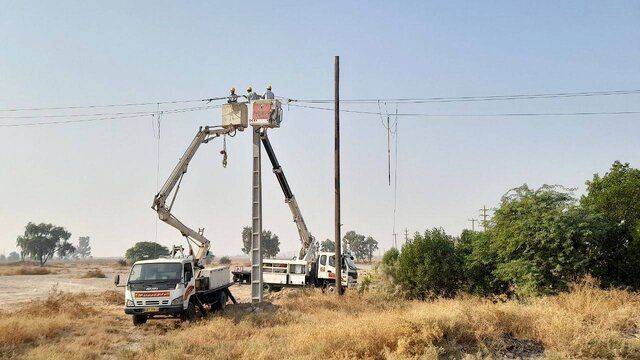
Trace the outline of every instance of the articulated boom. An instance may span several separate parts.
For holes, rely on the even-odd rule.
[[[271,162],[274,174],[275,174],[285,196],[285,201],[289,206],[301,240],[302,246],[297,259],[302,259],[308,261],[315,259],[316,247],[316,243],[315,239],[308,230],[300,209],[288,183],[281,166],[276,157],[265,129],[263,129],[261,133],[261,140]]]
[[[158,217],[163,221],[180,231],[183,236],[196,242],[199,248],[194,258],[197,264],[206,256],[210,246],[210,242],[207,238],[203,236],[203,230],[196,231],[190,228],[177,219],[171,212],[172,207],[180,187],[180,183],[187,170],[189,163],[195,154],[201,144],[206,143],[215,138],[233,131],[233,129],[206,126],[200,129],[169,177],[154,198],[152,208],[158,213]],[[166,201],[173,191],[173,196],[168,207]]]

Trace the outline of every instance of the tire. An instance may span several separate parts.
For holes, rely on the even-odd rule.
[[[263,291],[264,293],[268,293],[272,291],[272,286],[269,284],[263,284]]]
[[[185,321],[191,321],[195,320],[196,316],[196,309],[194,304],[190,301],[188,305],[187,309],[185,309],[182,316],[182,320]]]
[[[272,291],[274,292],[278,292],[282,290],[284,288],[280,286],[274,286],[273,288],[272,286]]]
[[[147,321],[147,317],[144,315],[133,315],[132,317],[133,325],[136,326],[140,326],[146,323]]]
[[[327,284],[326,289],[328,293],[335,293],[336,289],[336,285],[333,283],[329,284]]]

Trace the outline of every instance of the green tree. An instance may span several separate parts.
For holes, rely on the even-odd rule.
[[[76,251],[77,255],[84,259],[91,256],[91,254],[90,237],[86,236],[80,236],[78,240],[78,246]]]
[[[342,248],[343,252],[350,251],[353,255],[358,261],[363,261],[367,258],[368,254],[367,248],[365,246],[365,242],[366,238],[365,235],[359,234],[352,230],[345,233],[343,237],[343,243]]]
[[[362,245],[364,249],[363,249],[366,253],[367,258],[368,256],[368,261],[371,263],[374,251],[378,249],[378,243],[375,239],[370,236],[368,236]]]
[[[231,259],[227,256],[222,256],[219,261],[219,263],[223,265],[227,265],[231,264]]]
[[[508,287],[507,283],[497,278],[493,273],[496,269],[498,264],[498,254],[492,249],[491,242],[491,235],[487,232],[481,232],[464,230],[456,243],[456,251],[463,260],[463,290],[472,293],[482,295],[497,294],[506,292]]]
[[[29,256],[38,261],[41,267],[58,251],[58,255],[63,257],[75,249],[72,245],[67,242],[71,235],[64,227],[56,226],[44,223],[37,224],[30,222],[25,227],[24,235],[18,237],[16,242],[23,256]]]
[[[149,260],[158,258],[162,256],[169,256],[169,250],[165,247],[155,242],[148,242],[144,241],[142,242],[137,242],[133,247],[128,249],[125,254],[125,258],[131,263],[141,260]]]
[[[501,280],[514,286],[517,292],[523,294],[547,294],[567,289],[568,283],[588,273],[589,267],[602,247],[601,242],[607,235],[609,228],[601,215],[594,214],[579,206],[571,191],[559,186],[544,185],[536,191],[524,185],[508,192],[502,199],[500,206],[495,212],[490,231],[492,238],[491,250],[497,254],[497,264],[493,274]]]
[[[322,242],[321,243],[321,251],[330,252],[334,252],[335,250],[335,242],[329,239],[327,239]]]
[[[400,252],[399,252],[397,248],[393,247],[392,248],[386,251],[383,255],[382,259],[382,263],[387,266],[391,266],[395,265],[399,257]]]
[[[14,262],[20,260],[20,255],[16,252],[14,251],[10,253],[9,254],[7,257],[7,261]]]
[[[7,259],[5,255],[4,254],[0,254],[0,262],[5,262]]]
[[[442,229],[435,228],[422,234],[415,233],[415,237],[404,244],[400,253],[397,264],[397,278],[404,291],[412,298],[422,299],[433,298],[439,296],[454,296],[460,288],[462,281],[462,260],[456,253],[452,237],[446,234]]]
[[[262,254],[264,257],[271,258],[275,257],[280,251],[279,245],[280,245],[279,237],[275,234],[270,231],[263,229],[261,242]],[[242,251],[246,254],[250,254],[251,250],[251,244],[252,228],[249,226],[245,226],[242,231],[242,235],[243,245]]]
[[[630,286],[636,289],[640,288],[640,170],[631,168],[629,164],[615,161],[608,172],[603,176],[595,174],[591,180],[586,182],[588,192],[581,199],[581,204],[591,212],[601,214],[607,220],[609,232],[603,237],[599,255],[592,265],[594,275],[600,278],[603,285]]]

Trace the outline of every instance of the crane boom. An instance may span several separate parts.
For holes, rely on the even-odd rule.
[[[302,259],[307,261],[311,261],[315,258],[316,248],[316,242],[314,237],[312,236],[307,227],[297,202],[288,183],[282,168],[277,159],[267,134],[266,129],[261,132],[261,140],[270,160],[275,175],[285,196],[285,202],[288,204],[298,231],[302,245],[297,259]]]
[[[210,246],[210,241],[204,236],[202,232],[193,230],[184,224],[170,212],[180,186],[181,178],[186,174],[189,163],[202,143],[207,143],[214,138],[229,133],[232,129],[205,126],[200,129],[160,190],[155,196],[153,202],[152,207],[158,214],[159,219],[165,222],[178,230],[183,236],[196,242],[199,248],[197,253],[194,258],[197,264],[206,256]],[[167,200],[172,191],[174,195],[168,207]]]

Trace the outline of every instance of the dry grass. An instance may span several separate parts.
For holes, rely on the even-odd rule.
[[[640,358],[640,295],[618,290],[600,290],[588,282],[576,285],[570,293],[521,302],[511,301],[500,303],[469,296],[425,302],[392,300],[374,293],[348,294],[339,305],[333,296],[314,291],[282,291],[254,312],[249,305],[230,306],[225,314],[194,323],[181,323],[171,320],[152,320],[140,328],[134,328],[122,311],[122,292],[108,291],[98,295],[71,295],[53,291],[47,299],[26,304],[16,312],[0,314],[0,356],[34,359],[80,359],[103,358],[156,359],[226,359],[345,358],[396,359],[538,357],[557,358],[619,359]]]
[[[0,268],[0,275],[4,276],[17,275],[42,275],[55,274],[58,272],[48,267],[20,266],[7,266]]]
[[[81,277],[82,278],[106,278],[106,275],[98,268],[94,268],[96,269],[91,269],[85,272]]]

